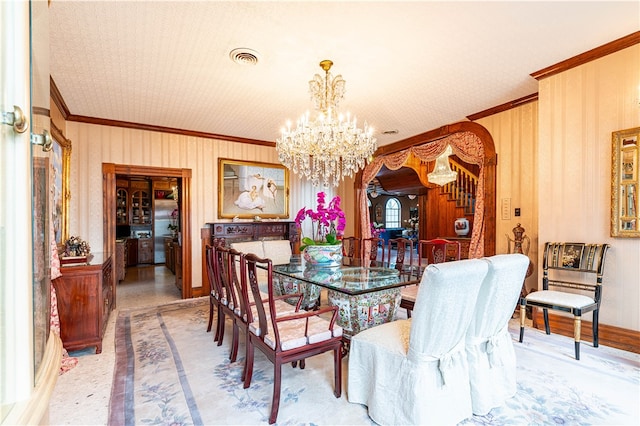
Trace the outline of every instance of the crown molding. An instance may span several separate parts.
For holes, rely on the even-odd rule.
[[[629,35],[605,44],[583,53],[543,69],[530,74],[533,78],[540,80],[576,67],[611,54],[640,43],[640,30]]]
[[[518,107],[527,103],[533,102],[538,100],[538,94],[537,92],[518,99],[502,104],[468,116],[466,118],[471,121],[475,121],[482,118],[493,115],[497,113],[505,111],[514,108]]]

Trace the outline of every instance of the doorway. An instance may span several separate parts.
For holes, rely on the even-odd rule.
[[[116,236],[117,204],[116,195],[117,191],[116,176],[126,176],[134,178],[175,178],[180,188],[178,204],[178,213],[179,221],[177,225],[180,231],[179,236],[180,243],[175,255],[179,259],[180,271],[176,270],[176,280],[181,279],[181,293],[182,299],[193,298],[192,277],[192,252],[191,247],[192,243],[191,228],[191,170],[157,167],[122,165],[110,163],[103,163],[103,195],[105,202],[105,215],[103,230],[105,249],[112,253],[116,253]],[[114,292],[118,289],[114,282]],[[117,295],[113,295],[117,304]]]

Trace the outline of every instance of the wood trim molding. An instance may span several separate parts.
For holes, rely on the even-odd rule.
[[[52,77],[50,77],[50,95],[53,101],[58,108],[65,119],[66,120],[70,114],[69,110],[56,84]]]
[[[115,201],[116,175],[159,177],[175,177],[181,179],[181,204],[182,256],[182,298],[187,299],[194,296],[192,277],[192,238],[191,207],[192,201],[191,184],[192,173],[191,169],[185,169],[143,166],[135,166],[110,163],[102,163],[104,208],[105,212],[103,230],[105,250],[115,254]]]
[[[640,332],[599,323],[599,343],[603,345],[640,354]],[[573,340],[574,334],[574,324],[573,317],[569,317],[556,314],[549,312],[549,323],[552,334],[558,334],[569,337]],[[583,318],[581,322],[581,341],[588,342],[592,342],[592,322],[587,321]],[[534,307],[533,327],[537,329],[544,330],[544,322],[542,310]],[[573,351],[573,344],[570,349]]]
[[[538,100],[538,94],[537,92],[518,99],[493,107],[465,117],[471,121],[475,121],[482,118],[515,108],[528,103],[533,102]]]
[[[71,121],[108,126],[160,132],[212,139],[256,145],[274,147],[276,146],[275,142],[266,141],[218,134],[196,131],[153,125],[130,122],[98,118],[72,114],[70,114],[64,118]]]
[[[573,57],[530,74],[535,79],[540,80],[576,67],[611,54],[640,43],[640,31],[631,34],[600,46],[588,51]]]

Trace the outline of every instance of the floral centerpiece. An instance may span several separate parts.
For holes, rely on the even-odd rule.
[[[380,235],[385,231],[384,226],[385,225],[374,222],[370,224],[371,237],[376,238],[380,238]]]
[[[89,256],[91,248],[87,242],[76,236],[71,236],[65,243],[64,254],[63,252],[64,257],[85,257]]]
[[[299,210],[295,218],[295,222],[302,236],[302,223],[306,218],[310,218],[312,223],[312,231],[311,236],[303,236],[300,248],[306,261],[309,263],[324,266],[337,266],[341,264],[342,256],[341,237],[343,236],[346,223],[345,215],[340,206],[340,196],[335,196],[327,205],[324,192],[317,193],[317,207],[315,211],[305,207]]]

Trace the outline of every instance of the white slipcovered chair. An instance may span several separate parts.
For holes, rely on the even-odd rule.
[[[479,290],[488,270],[488,262],[477,259],[428,265],[422,277],[412,319],[396,321],[365,330],[352,338],[349,357],[348,398],[350,402],[367,405],[369,416],[378,424],[455,424],[472,415],[468,367],[465,349],[465,336],[474,311]]]
[[[508,330],[508,324],[519,297],[529,263],[529,258],[521,254],[503,254],[482,259],[490,265],[479,293],[475,311],[467,332],[466,341],[467,360],[469,364],[469,372],[473,415],[486,415],[492,408],[500,406],[516,393],[516,359],[511,335]]]

